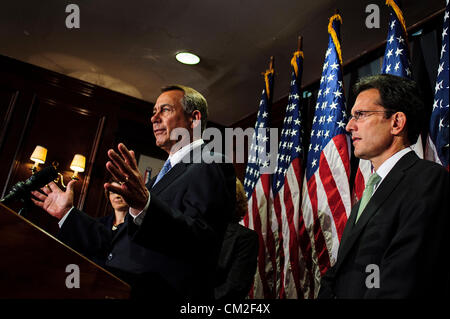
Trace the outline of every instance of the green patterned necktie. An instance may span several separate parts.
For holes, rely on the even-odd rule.
[[[363,195],[361,199],[358,211],[355,223],[357,222],[361,214],[362,213],[373,194],[374,187],[381,179],[381,178],[377,173],[373,173],[370,177],[363,193]]]

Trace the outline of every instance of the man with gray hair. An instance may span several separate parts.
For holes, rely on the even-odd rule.
[[[202,161],[202,153],[208,152],[201,137],[193,135],[199,124],[204,130],[208,112],[207,102],[201,94],[192,88],[179,85],[164,87],[154,106],[151,121],[157,146],[167,152],[169,156],[158,176],[145,185],[142,177],[138,170],[135,154],[123,144],[118,145],[117,151],[111,149],[107,152],[110,159],[106,164],[106,168],[121,185],[105,183],[105,189],[122,196],[130,207],[125,230],[111,238],[110,231],[87,215],[73,208],[73,182],[69,183],[66,192],[59,190],[55,184],[50,183],[50,189],[43,187],[45,195],[34,191],[35,203],[60,220],[59,238],[87,256],[106,256],[106,264],[109,269],[131,283],[133,295],[137,297],[150,297],[154,299],[187,300],[209,300],[213,299],[214,274],[225,230],[233,215],[235,203],[235,174],[233,165],[225,162],[220,154],[213,154],[217,161],[207,164]],[[147,249],[146,253],[134,254],[130,247],[136,244]],[[182,132],[180,141],[177,131]]]

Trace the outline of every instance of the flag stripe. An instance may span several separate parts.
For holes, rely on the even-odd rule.
[[[351,207],[349,181],[350,171],[348,139],[345,130],[347,119],[343,86],[341,50],[339,41],[341,17],[334,14],[330,19],[328,27],[329,38],[317,100],[312,125],[310,143],[308,151],[302,198],[302,214],[304,221],[305,229],[309,236],[311,246],[302,254],[311,260],[310,277],[306,280],[313,279],[309,282],[308,291],[304,291],[307,295],[316,297],[320,286],[321,277],[335,261],[340,239]]]
[[[299,296],[300,292],[299,270],[298,257],[299,259],[298,251],[299,247],[297,237],[298,224],[295,222],[298,217],[298,209],[300,204],[298,191],[295,195],[291,193],[290,185],[293,185],[293,189],[299,190],[300,171],[297,169],[299,166],[298,157],[289,168],[283,188],[279,193],[284,193],[282,207],[283,213],[286,217],[285,221],[283,224],[283,237],[288,239],[288,243],[284,243],[284,256],[289,256],[289,260],[284,260],[284,272],[287,276],[291,274],[292,278],[284,278],[285,282],[284,286],[289,286],[288,283],[293,282],[294,284],[291,290],[294,290],[295,294],[292,292],[288,292],[287,297],[295,298]]]
[[[262,286],[262,296],[267,299],[270,295],[270,289],[268,285],[266,277],[265,262],[267,257],[266,250],[266,245],[265,241],[264,234],[266,234],[264,223],[265,222],[261,220],[260,211],[266,207],[266,203],[261,203],[263,198],[264,197],[260,197],[260,202],[258,202],[257,189],[261,187],[259,180],[255,188],[255,191],[252,195],[251,207],[249,204],[249,209],[251,208],[253,219],[254,229],[257,230],[259,241],[258,266],[258,270],[257,274],[260,278]]]
[[[313,221],[313,231],[314,243],[315,253],[318,259],[318,265],[321,273],[325,271],[325,269],[329,267],[329,257],[325,239],[321,227],[321,223],[319,218],[318,209],[318,199],[317,195],[321,193],[318,193],[316,179],[316,175],[313,175],[307,184],[308,184],[309,197],[310,197],[312,205]]]
[[[442,43],[440,54],[440,59],[437,72],[435,91],[432,113],[429,122],[430,123],[426,146],[426,158],[442,165],[449,171],[449,75],[449,49],[450,51],[449,31],[450,18],[449,11],[449,1],[447,0],[446,7],[444,14],[443,28],[441,37]]]
[[[277,223],[277,232],[273,231],[278,235],[277,250],[277,261],[279,265],[279,270],[276,293],[279,298],[303,298],[303,293],[301,293],[300,276],[299,244],[298,239],[301,197],[303,151],[302,144],[302,115],[300,86],[304,53],[297,50],[291,60],[291,78],[289,94],[280,140],[278,147],[277,166],[273,176],[273,221]]]
[[[347,220],[346,211],[343,201],[338,189],[331,170],[325,157],[325,151],[321,157],[319,170],[320,180],[324,189],[324,193],[327,198],[327,204],[323,205],[330,214],[334,221],[331,228],[336,228],[337,234],[342,234],[345,224]],[[340,236],[338,235],[337,236],[340,241]],[[332,162],[335,164],[337,162]]]
[[[258,255],[257,270],[252,290],[249,295],[253,298],[274,298],[274,292],[277,274],[276,255],[276,238],[274,238],[273,227],[277,227],[276,223],[271,223],[271,176],[265,172],[261,174],[263,167],[270,166],[265,157],[267,153],[270,153],[270,142],[267,134],[270,127],[270,114],[271,96],[273,85],[273,78],[274,70],[270,69],[265,72],[264,77],[264,88],[262,92],[257,116],[257,120],[254,127],[255,131],[252,137],[244,182],[243,184],[248,198],[248,213],[243,223],[258,233],[259,241],[259,250]]]

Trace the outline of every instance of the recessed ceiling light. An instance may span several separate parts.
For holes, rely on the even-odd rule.
[[[176,58],[180,63],[192,65],[197,64],[199,63],[200,59],[197,55],[187,52],[180,52],[176,54]]]

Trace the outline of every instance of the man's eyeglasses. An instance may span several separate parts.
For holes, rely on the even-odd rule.
[[[373,114],[374,113],[385,113],[389,116],[396,112],[392,110],[375,111],[369,110],[357,110],[359,111],[355,111],[354,114],[349,116],[349,121],[353,119],[356,121],[358,121],[361,119],[363,119]]]

